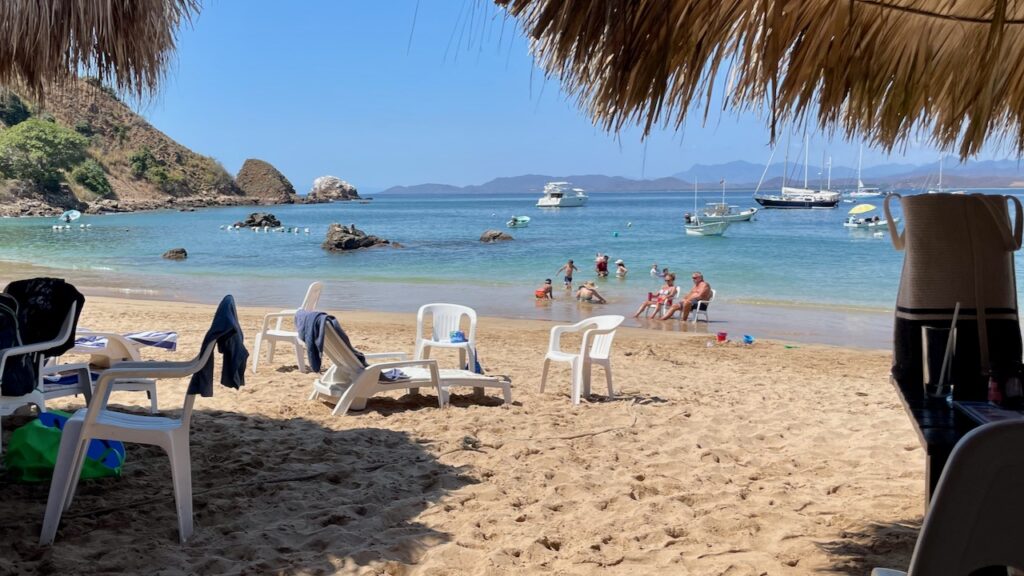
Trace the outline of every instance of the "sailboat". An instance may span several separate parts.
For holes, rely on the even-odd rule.
[[[762,206],[766,208],[789,209],[824,208],[835,208],[840,200],[840,193],[825,190],[819,191],[812,190],[808,186],[808,141],[805,134],[804,153],[804,182],[802,188],[787,186],[785,180],[788,169],[788,154],[787,152],[786,168],[783,177],[783,183],[780,195],[755,194],[754,199]]]
[[[863,182],[861,174],[862,166],[863,146],[861,146],[858,159],[857,180],[857,189],[848,194],[850,198],[870,198],[881,197],[884,195],[878,187],[866,187]]]
[[[937,187],[933,189],[928,190],[928,194],[933,194],[948,193],[942,188],[943,168],[943,164],[944,156],[940,156],[939,167],[939,173]],[[961,190],[947,192],[954,194],[965,194],[965,191]]]
[[[702,222],[697,215],[697,183],[695,180],[694,185],[694,209],[693,213],[687,213],[684,217],[684,226],[686,234],[692,236],[721,236],[730,225],[730,221],[716,221],[712,222],[708,221]]]
[[[757,212],[758,208],[750,208],[740,211],[738,206],[728,205],[725,200],[725,180],[721,179],[722,191],[722,199],[720,203],[707,203],[701,219],[705,222],[718,222],[725,221],[729,222],[750,221]]]

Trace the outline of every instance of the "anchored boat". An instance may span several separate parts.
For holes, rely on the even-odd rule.
[[[544,188],[544,195],[536,203],[536,207],[583,207],[589,199],[582,188],[573,188],[568,191],[569,182],[548,182]]]
[[[528,216],[512,216],[506,224],[507,228],[524,228],[529,225],[530,219]]]

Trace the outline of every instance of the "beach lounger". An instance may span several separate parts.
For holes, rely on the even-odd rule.
[[[432,348],[451,348],[459,350],[459,367],[474,368],[475,362],[477,314],[473,309],[465,306],[453,304],[434,303],[421,306],[418,311],[417,318],[414,359],[428,359]],[[429,338],[424,336],[425,319],[429,314],[431,321],[431,330]],[[464,341],[452,341],[452,332],[461,331],[465,337]],[[468,320],[468,330],[463,330],[462,324],[464,318]]]
[[[435,360],[408,360],[405,352],[358,353],[336,331],[333,325],[325,323],[323,354],[333,363],[324,375],[314,382],[310,400],[324,396],[337,399],[333,414],[344,414],[349,410],[364,410],[367,399],[380,392],[407,389],[416,394],[420,386],[433,386],[438,393],[439,407],[449,404],[450,390],[454,387],[472,387],[477,395],[482,395],[485,388],[500,388],[506,406],[511,404],[511,380],[504,376],[490,376],[460,369],[439,369]],[[398,361],[366,365],[358,359],[361,355],[366,361],[398,357]]]
[[[571,365],[571,397],[573,405],[579,405],[581,395],[589,395],[591,386],[591,371],[594,364],[603,366],[606,378],[609,398],[614,398],[610,360],[610,350],[617,327],[624,321],[624,317],[617,315],[606,315],[588,318],[572,325],[552,327],[549,345],[549,349],[544,360],[540,388],[540,392],[544,392],[550,362],[565,362]],[[560,339],[563,334],[583,332],[581,347],[578,353],[561,351]]]
[[[178,519],[179,537],[182,544],[191,536],[193,529],[191,470],[189,429],[196,395],[211,396],[214,378],[213,353],[216,348],[224,355],[220,381],[223,385],[236,388],[242,385],[247,356],[242,339],[233,298],[227,295],[219,305],[210,328],[205,335],[199,354],[193,360],[182,362],[123,362],[102,372],[96,386],[96,393],[87,408],[78,410],[64,425],[56,464],[50,487],[39,545],[52,545],[63,513],[72,503],[88,445],[93,438],[159,446],[168,454]],[[186,393],[180,418],[173,418],[131,414],[110,410],[107,406],[113,383],[118,380],[184,378],[192,377]]]
[[[983,567],[1006,566],[1024,569],[1024,542],[1022,538],[1021,520],[1024,515],[1024,420],[1017,419],[984,425],[968,433],[955,446],[943,471],[919,535],[907,572],[875,568],[871,576],[888,576],[903,575],[918,576],[970,574]]]
[[[257,370],[262,344],[268,342],[268,362],[272,363],[277,343],[286,343],[292,345],[295,349],[296,359],[298,367],[301,372],[307,372],[306,363],[304,359],[305,350],[304,345],[295,330],[287,330],[282,327],[285,319],[294,319],[295,313],[300,309],[309,311],[316,309],[322,290],[322,282],[314,282],[310,285],[300,308],[296,309],[283,310],[265,315],[260,331],[256,335],[252,357],[252,370],[255,374]]]

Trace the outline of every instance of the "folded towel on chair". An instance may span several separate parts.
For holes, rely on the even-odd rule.
[[[176,351],[178,333],[171,331],[143,331],[141,332],[128,333],[122,334],[125,338],[141,345],[155,347],[172,351]],[[87,333],[90,331],[80,329],[78,335],[75,340],[75,347],[102,349],[107,346],[107,338],[103,336],[92,336]]]

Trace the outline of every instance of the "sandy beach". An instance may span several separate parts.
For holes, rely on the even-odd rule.
[[[51,549],[36,546],[49,486],[4,483],[0,492],[1,573],[318,574],[750,574],[867,573],[873,565],[906,568],[923,512],[924,454],[888,380],[889,352],[759,340],[750,348],[733,343],[706,347],[709,336],[626,328],[619,330],[612,357],[617,399],[607,401],[599,368],[595,373],[595,395],[574,409],[569,402],[569,371],[556,366],[545,393],[537,392],[551,322],[482,318],[478,334],[480,359],[488,372],[512,376],[514,405],[506,410],[497,399],[475,400],[469,390],[457,391],[451,407],[441,411],[429,390],[419,397],[391,394],[371,400],[364,412],[333,418],[329,405],[307,400],[314,375],[298,373],[287,347],[237,391],[218,386],[214,397],[198,399],[191,440],[196,534],[188,544],[179,546],[167,459],[160,449],[130,444],[123,478],[83,482]],[[179,349],[175,354],[147,353],[149,358],[190,358],[213,316],[209,305],[89,297],[80,325],[101,330],[162,329],[179,331]],[[355,345],[367,352],[412,351],[415,317],[408,313],[337,312]],[[180,411],[185,383],[165,380],[160,387],[160,410]],[[240,308],[249,347],[266,309]],[[113,400],[141,411],[143,393],[119,393]],[[53,408],[78,408],[82,399],[55,400]],[[5,441],[22,418],[3,419]],[[455,355],[440,354],[441,366],[455,366]]]

